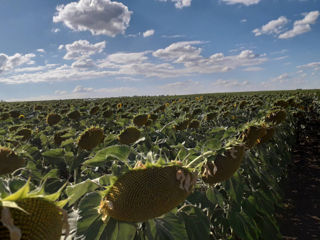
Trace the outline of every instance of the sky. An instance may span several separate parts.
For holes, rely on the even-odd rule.
[[[320,0],[118,0],[114,1],[108,0],[0,0],[0,100],[9,101],[21,101],[78,98],[93,98],[144,95],[171,95],[244,91],[303,89],[320,88]]]

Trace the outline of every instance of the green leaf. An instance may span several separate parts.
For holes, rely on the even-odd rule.
[[[69,204],[72,205],[85,194],[91,192],[95,190],[99,187],[99,185],[91,180],[88,179],[85,181],[75,185],[69,186],[66,188],[66,192],[69,198]]]
[[[188,239],[188,235],[183,220],[178,217],[174,214],[174,213],[170,212],[165,215],[159,218],[156,218],[152,220],[149,220],[146,225],[146,239],[151,240],[162,240],[166,239],[171,240],[184,240]]]
[[[2,179],[0,179],[0,199],[6,197],[9,193],[8,189],[7,189],[6,185]]]
[[[97,208],[100,204],[101,198],[100,194],[96,192],[88,193],[84,198],[83,197],[79,203],[79,219],[77,223],[77,235],[80,239],[93,240],[99,239],[99,238],[101,234],[104,230],[106,225],[105,225],[101,219],[101,217],[97,210]]]
[[[74,139],[70,138],[62,142],[60,146],[63,147],[65,147],[69,145],[73,145],[74,143]]]
[[[184,209],[184,211],[180,213],[180,214],[184,220],[186,229],[188,235],[188,239],[191,240],[197,240],[199,239],[204,240],[209,239],[210,233],[210,223],[208,217],[204,215],[200,208],[191,207],[188,209]]]
[[[14,201],[18,199],[25,198],[30,190],[30,178],[22,188],[21,188],[16,192],[10,195],[3,199],[3,200],[8,201]]]
[[[11,179],[8,181],[9,188],[11,193],[14,192],[18,191],[18,190],[24,186],[26,182],[25,179],[19,178],[20,177],[16,177]]]
[[[214,204],[218,204],[221,208],[223,208],[225,204],[225,200],[223,196],[217,189],[213,188],[209,188],[206,192],[206,197],[207,195],[208,200]]]
[[[107,224],[105,229],[101,235],[100,239],[121,240],[133,240],[136,234],[136,232],[137,230],[135,225],[130,223],[122,222],[118,221],[114,219],[110,218],[110,219]]]
[[[30,213],[27,212],[16,204],[16,202],[12,201],[4,201],[0,200],[0,206],[5,207],[18,209],[28,214]]]
[[[246,230],[247,230],[242,222],[241,214],[235,211],[231,211],[229,217],[228,216],[228,221],[235,234],[241,239],[251,240],[253,238],[247,238],[247,235]]]
[[[45,179],[53,178],[57,178],[61,177],[59,175],[59,170],[57,169],[52,169],[42,178]]]
[[[93,166],[99,166],[103,165],[107,162],[111,160],[107,159],[110,157],[115,158],[122,161],[127,162],[128,157],[130,153],[130,147],[126,145],[114,145],[109,147],[108,147],[101,150],[97,152],[95,156],[91,159],[88,160],[83,163],[84,165]]]
[[[64,149],[62,148],[58,148],[56,149],[51,149],[47,151],[42,153],[42,154],[44,157],[53,158],[63,158],[64,154]]]

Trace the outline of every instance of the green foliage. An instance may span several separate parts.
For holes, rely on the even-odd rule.
[[[25,195],[29,191],[39,191],[50,198],[55,199],[61,195],[62,200],[68,198],[69,204],[63,206],[68,213],[71,224],[71,234],[69,239],[99,240],[106,239],[132,240],[199,239],[249,239],[282,239],[274,213],[281,204],[282,195],[281,180],[287,177],[287,167],[291,160],[290,152],[295,140],[295,125],[300,114],[307,114],[310,107],[320,112],[320,90],[304,91],[293,91],[193,95],[183,96],[172,96],[71,100],[24,103],[0,103],[0,146],[14,149],[18,156],[24,159],[26,164],[15,171],[1,176],[0,183],[0,199],[3,204],[10,204],[3,200]],[[98,209],[102,198],[116,179],[136,165],[148,167],[153,164],[163,165],[173,160],[185,166],[191,163],[191,170],[199,173],[198,180],[193,193],[183,202],[171,211],[159,217],[138,223],[128,223],[115,220],[110,217],[103,221]],[[205,183],[200,176],[202,167],[209,161],[213,161],[218,154],[223,154],[228,147],[242,140],[246,127],[253,126],[274,127],[274,134],[265,141],[256,140],[251,149],[247,148],[240,166],[230,179],[211,185]],[[105,134],[104,140],[89,151],[77,147],[77,138],[90,126],[99,126]],[[131,141],[120,144],[119,136],[132,127],[137,134]],[[32,129],[32,134],[25,140],[16,134],[19,129]],[[67,113],[76,110],[82,116],[76,121],[70,120]],[[278,121],[273,115],[278,112],[285,112],[285,121]],[[20,119],[9,116],[12,111],[22,112],[25,117]],[[47,115],[61,113],[56,121],[47,121]],[[139,119],[133,116],[143,116],[143,123],[137,123]],[[197,124],[196,128],[189,125],[192,121]],[[98,110],[93,113],[89,110],[94,108]],[[61,110],[68,110],[64,115]],[[135,124],[139,129],[131,126]]]

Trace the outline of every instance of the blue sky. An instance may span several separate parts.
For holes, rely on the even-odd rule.
[[[102,0],[54,1],[50,0],[0,0],[0,99],[8,101],[122,96],[172,94],[184,94],[218,92],[318,88],[320,84],[320,0],[120,0],[116,1]]]

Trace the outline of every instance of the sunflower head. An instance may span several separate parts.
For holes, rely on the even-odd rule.
[[[286,111],[281,109],[277,109],[273,111],[266,115],[265,120],[267,123],[271,123],[276,125],[281,123],[282,122],[286,119]]]
[[[17,239],[26,240],[38,240],[42,239],[53,240],[60,240],[63,229],[68,229],[67,214],[61,207],[65,204],[66,201],[62,202],[54,202],[60,195],[59,191],[53,195],[45,195],[37,193],[30,193],[29,190],[29,182],[15,193],[10,195],[4,199],[0,199],[0,239],[7,240]]]
[[[75,111],[72,111],[67,114],[68,118],[72,119],[70,120],[75,120],[75,121],[80,119],[81,115],[81,113],[77,110],[73,110]]]
[[[7,174],[11,173],[17,169],[18,169],[24,166],[25,162],[24,159],[20,158],[14,151],[8,148],[4,147],[0,147],[0,175]]]
[[[119,134],[118,139],[120,142],[120,143],[129,145],[137,141],[140,137],[140,132],[137,128],[133,127],[128,127]]]
[[[202,168],[202,180],[206,183],[213,184],[224,181],[228,179],[233,176],[233,175],[237,170],[239,168],[245,153],[245,148],[244,144],[235,144],[235,145],[228,147],[224,152],[217,155],[214,161],[208,161]]]
[[[32,132],[30,129],[26,128],[23,128],[21,129],[15,134],[22,137],[22,139],[20,140],[25,141],[31,138]]]
[[[51,113],[47,115],[46,120],[47,124],[51,126],[55,125],[60,122],[61,118],[62,117],[58,114],[54,113]]]
[[[92,127],[87,129],[79,136],[78,141],[78,146],[82,149],[91,150],[99,144],[104,140],[104,133],[103,129],[96,127]]]
[[[148,115],[146,114],[142,114],[135,116],[133,119],[134,126],[135,124],[137,127],[141,127],[146,124],[146,123],[148,119]]]
[[[117,181],[109,188],[102,200],[99,208],[99,212],[102,216],[102,220],[106,220],[108,216],[112,217],[118,220],[132,222],[141,222],[161,215],[168,212],[184,201],[192,191],[196,178],[189,170],[179,165],[163,166],[153,165],[147,167],[143,166],[132,170],[119,177]]]

